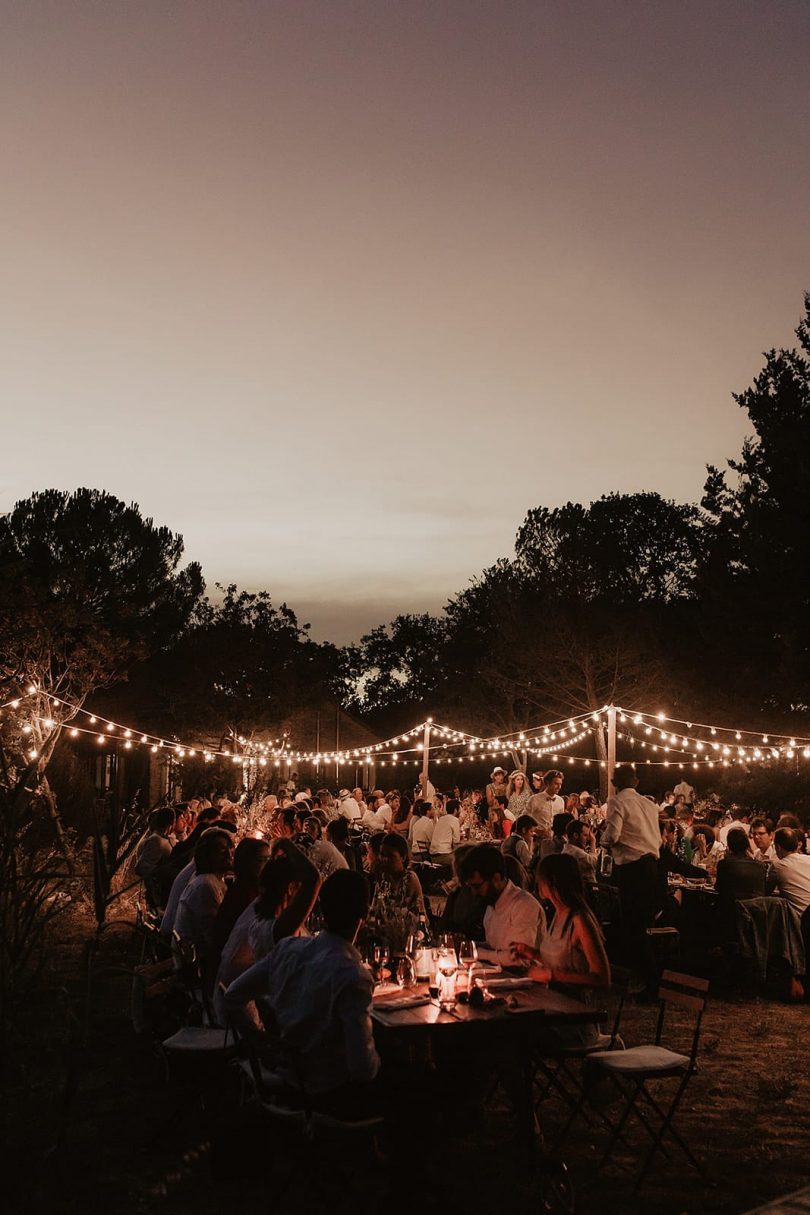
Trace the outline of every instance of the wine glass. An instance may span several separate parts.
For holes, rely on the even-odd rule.
[[[478,959],[476,942],[466,937],[462,937],[459,942],[457,953],[459,965],[469,971]]]
[[[406,956],[399,959],[396,972],[396,980],[398,985],[402,988],[411,988],[416,986],[417,981],[415,964],[413,960],[410,956]]]
[[[374,945],[373,952],[373,957],[377,981],[381,983],[383,980],[383,971],[390,958],[390,948],[384,943],[379,943]]]

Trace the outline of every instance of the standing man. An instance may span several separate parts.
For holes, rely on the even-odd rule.
[[[657,908],[658,863],[660,836],[657,804],[637,793],[638,778],[632,764],[621,764],[614,769],[612,782],[615,792],[607,801],[606,823],[601,841],[604,846],[611,846],[619,894],[626,963],[640,972],[646,983],[646,994],[653,995],[656,981],[655,964],[646,930],[653,924]]]
[[[553,817],[565,811],[565,803],[560,793],[563,783],[563,773],[553,769],[543,774],[535,771],[532,776],[532,787],[534,791],[526,806],[526,813],[531,814],[541,829],[541,834],[546,838],[550,837]]]

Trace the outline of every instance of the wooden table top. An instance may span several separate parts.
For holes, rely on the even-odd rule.
[[[517,1020],[524,1023],[535,1020],[548,1025],[594,1023],[603,1019],[605,1011],[597,1006],[590,1006],[535,982],[529,987],[497,993],[504,996],[504,1002],[479,1008],[465,1004],[457,1004],[452,1012],[440,1008],[437,1000],[407,1008],[387,1008],[389,1001],[400,999],[408,993],[400,992],[381,995],[372,1001],[371,1017],[376,1024],[391,1029],[412,1029],[465,1024],[482,1024]],[[420,984],[412,994],[427,997],[427,984]]]

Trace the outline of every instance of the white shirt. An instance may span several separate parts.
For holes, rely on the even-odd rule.
[[[259,996],[268,996],[283,1043],[296,1054],[308,1092],[328,1092],[351,1082],[370,1082],[377,1074],[380,1063],[374,1044],[370,1011],[373,981],[354,946],[325,930],[313,938],[286,938],[266,957],[233,982],[224,996],[227,1007],[236,1011]]]
[[[314,842],[309,851],[308,858],[316,868],[324,881],[335,870],[349,868],[348,863],[345,857],[332,843],[325,839],[321,839]]]
[[[484,926],[486,945],[478,950],[481,956],[509,966],[513,961],[510,948],[511,942],[521,942],[535,948],[545,929],[545,917],[538,901],[529,893],[519,888],[509,879],[494,906],[488,906],[484,915]]]
[[[385,830],[390,823],[392,817],[390,807],[385,805],[374,811],[368,807],[362,817],[362,824],[374,831]]]
[[[415,854],[422,850],[418,845],[425,844],[430,848],[431,843],[435,827],[433,820],[426,815],[421,817],[414,817],[411,821],[409,828],[409,839],[411,844],[412,850]]]
[[[160,926],[160,934],[170,938],[174,928],[178,905],[181,897],[186,887],[195,875],[196,869],[193,858],[177,875],[172,885],[164,914]]]
[[[525,812],[533,817],[539,825],[550,831],[554,814],[564,812],[565,805],[564,800],[560,795],[551,796],[543,790],[532,795],[527,803]]]
[[[633,788],[625,788],[608,799],[605,829],[601,841],[603,845],[611,845],[614,862],[619,865],[630,863],[646,855],[651,855],[658,859],[660,844],[658,806],[642,796]]]
[[[765,863],[771,863],[777,859],[776,852],[773,844],[770,844],[766,850],[762,851],[759,847],[755,845],[753,851],[753,858],[758,861]]]
[[[810,904],[810,856],[795,852],[781,859],[777,858],[772,864],[771,877],[775,878],[777,887],[790,905],[801,916]]]
[[[200,957],[207,946],[210,932],[226,891],[225,878],[218,874],[205,873],[196,876],[187,885],[180,899],[175,919],[174,928],[181,940],[193,942]]]
[[[256,959],[250,936],[253,925],[257,922],[255,900],[239,916],[223,948],[217,973],[214,994],[214,1006],[219,1024],[226,1025],[227,1011],[225,1007],[221,985],[226,988],[241,974],[254,964]],[[254,1004],[248,1011],[257,1028],[261,1028]]]
[[[358,803],[354,797],[350,797],[341,802],[340,809],[340,814],[351,822],[355,821],[361,818],[367,809],[365,802]]]
[[[562,852],[563,855],[571,855],[577,860],[583,879],[589,881],[593,880],[597,861],[597,857],[596,853],[591,853],[567,840],[563,847]]]
[[[134,869],[137,875],[144,878],[151,876],[161,860],[171,854],[173,846],[168,838],[157,832],[151,832],[144,836],[137,848]]]
[[[719,840],[726,848],[728,834],[730,830],[735,829],[742,830],[748,838],[750,828],[749,824],[738,820],[734,820],[719,829]],[[749,845],[750,848],[750,840]]]
[[[461,834],[459,821],[455,814],[444,814],[435,822],[430,845],[432,855],[450,855],[454,849],[460,842]]]

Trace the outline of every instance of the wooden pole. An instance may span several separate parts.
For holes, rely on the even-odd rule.
[[[616,706],[610,705],[607,710],[608,724],[607,753],[607,792],[608,798],[611,794],[613,772],[616,765]]]
[[[429,777],[429,755],[431,731],[431,721],[429,718],[424,724],[423,747],[423,755],[421,775],[421,788],[422,800],[427,800],[427,785]]]

